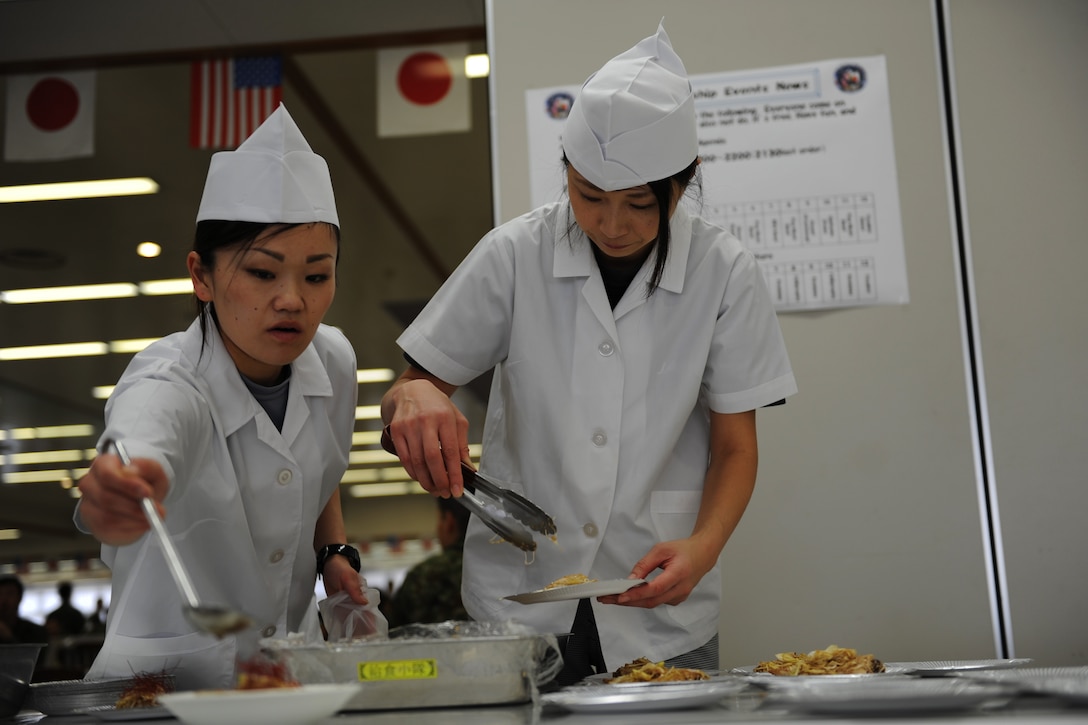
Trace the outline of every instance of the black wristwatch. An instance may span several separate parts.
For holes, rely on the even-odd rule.
[[[360,554],[356,548],[346,544],[331,544],[323,547],[317,552],[316,560],[317,566],[317,576],[322,577],[324,567],[327,561],[331,556],[338,555],[344,556],[349,562],[351,566],[356,572],[360,572],[361,566]]]

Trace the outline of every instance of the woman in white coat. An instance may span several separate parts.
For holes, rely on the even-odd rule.
[[[202,599],[236,608],[252,616],[259,628],[252,636],[279,637],[298,631],[320,638],[314,591],[316,575],[323,574],[327,594],[347,590],[354,601],[365,604],[357,554],[346,543],[338,486],[347,464],[357,396],[355,352],[342,333],[321,323],[335,293],[340,230],[327,164],[313,152],[282,104],[236,151],[214,154],[198,214],[195,244],[187,259],[200,313],[189,328],[159,340],[134,357],[107,403],[101,453],[81,482],[76,524],[103,542],[102,558],[112,570],[112,595],[104,646],[86,677],[95,679],[161,671],[175,674],[178,689],[233,687],[237,638],[217,638],[195,630],[182,614],[181,599],[142,511],[140,501],[150,496],[165,516],[165,523]],[[127,469],[105,445],[110,440],[122,442],[133,461]]]
[[[461,495],[460,459],[467,459],[467,420],[448,398],[456,388],[495,367],[483,434],[482,467],[487,476],[533,500],[554,516],[559,529],[557,547],[543,542],[530,566],[515,547],[492,545],[490,531],[473,520],[464,552],[463,601],[474,619],[518,619],[546,632],[576,632],[570,643],[590,652],[581,667],[569,656],[567,679],[614,667],[642,656],[676,665],[718,667],[717,630],[722,581],[717,559],[751,497],[757,470],[756,409],[782,401],[797,390],[770,296],[753,255],[724,230],[690,213],[678,202],[697,185],[698,151],[692,90],[684,68],[662,28],[607,64],[585,82],[562,131],[568,200],[542,207],[498,227],[481,240],[398,341],[411,365],[383,397],[382,412],[402,463],[423,488],[438,496]],[[575,572],[597,579],[648,578],[648,584],[599,599],[520,605],[502,597],[539,588]]]

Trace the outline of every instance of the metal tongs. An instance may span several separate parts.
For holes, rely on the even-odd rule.
[[[553,518],[531,501],[517,493],[501,487],[462,462],[461,466],[464,483],[464,493],[456,501],[481,519],[484,524],[506,541],[527,552],[536,551],[537,544],[533,537],[533,531],[549,536],[555,536],[557,528]],[[383,429],[381,440],[382,448],[391,454],[398,455],[387,426]]]

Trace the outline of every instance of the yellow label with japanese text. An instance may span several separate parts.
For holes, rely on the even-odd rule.
[[[432,679],[437,677],[437,665],[435,659],[416,659],[412,660],[378,661],[358,662],[358,677],[360,681],[380,681],[426,679]]]

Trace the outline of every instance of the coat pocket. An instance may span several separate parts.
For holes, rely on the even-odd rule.
[[[215,640],[204,634],[195,633],[178,636],[156,637],[133,637],[118,635],[110,635],[86,678],[97,679],[118,677],[131,678],[134,674],[163,672],[175,675],[176,690],[230,688],[234,686],[235,644],[233,637]]]
[[[674,491],[655,491],[651,493],[650,511],[652,521],[660,541],[664,541],[685,538],[691,535],[699,510],[702,498],[702,490],[692,490]]]

